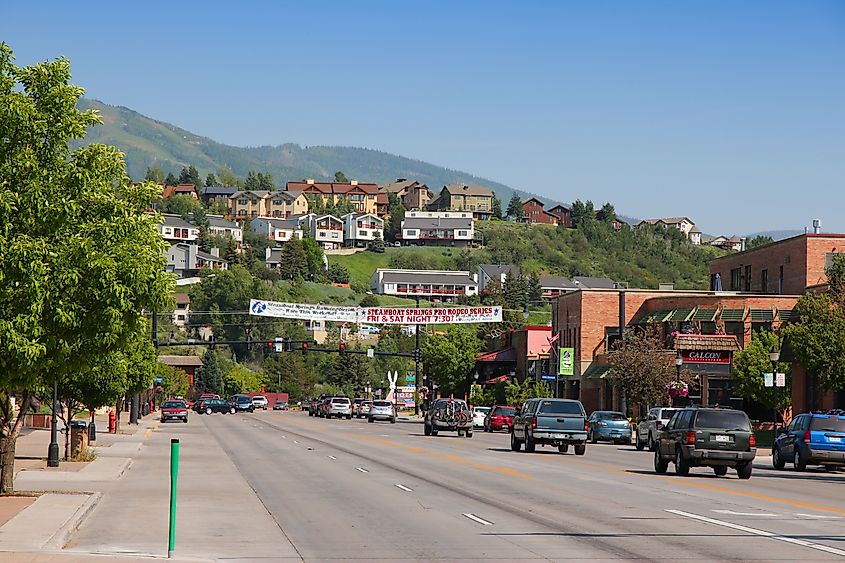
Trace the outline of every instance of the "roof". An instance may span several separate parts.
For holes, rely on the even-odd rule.
[[[416,187],[428,189],[427,185],[416,180],[412,180],[401,178],[391,182],[385,183],[381,188],[387,192],[394,193],[398,193],[407,188]]]
[[[488,188],[476,185],[460,184],[449,184],[442,188],[452,195],[460,195],[483,196],[492,197],[493,195],[492,191]]]
[[[348,218],[353,221],[366,217],[370,217],[380,222],[384,220],[377,215],[373,213],[368,213],[352,212],[344,215],[342,217],[344,221]]]
[[[221,216],[217,215],[209,215],[207,216],[210,226],[217,227],[232,229],[239,229],[240,227],[236,222],[230,221]]]
[[[261,199],[271,192],[264,190],[252,190],[254,191],[247,190],[242,191],[238,191],[229,196],[231,198],[236,198],[244,196],[253,196],[259,199]]]
[[[476,358],[477,362],[516,362],[516,351],[511,347],[496,351],[479,354]]]
[[[514,276],[519,276],[520,272],[519,267],[510,265],[480,264],[479,267],[487,276],[493,279],[501,279],[501,275],[506,275],[508,271],[512,271]]]
[[[453,274],[447,274],[440,272],[432,272],[424,270],[409,270],[405,272],[386,272],[382,274],[382,283],[420,283],[443,284],[472,285],[478,284],[466,271],[456,272]]]
[[[265,259],[265,263],[270,263],[279,262],[281,259],[281,254],[282,248],[278,247],[268,247],[269,255]]]
[[[201,258],[207,261],[222,263],[228,263],[225,259],[200,250],[197,250],[197,257]]]
[[[579,287],[570,280],[564,277],[554,276],[539,276],[539,281],[542,288],[576,289]]]
[[[302,192],[315,191],[326,194],[330,193],[337,194],[344,194],[349,192],[360,191],[369,194],[377,194],[380,190],[379,186],[374,183],[365,183],[357,182],[353,184],[352,182],[347,183],[329,182],[314,182],[312,183],[300,181],[287,182],[286,191],[297,192]]]
[[[207,195],[224,195],[228,196],[240,190],[236,187],[224,186],[206,186],[202,188],[202,194]]]
[[[646,223],[649,224],[655,224],[659,222],[662,222],[668,225],[678,224],[684,221],[686,221],[694,225],[695,223],[687,217],[683,216],[681,217],[669,217],[649,219],[645,219],[641,220],[638,224]]]
[[[159,362],[172,367],[199,367],[203,366],[202,359],[198,356],[193,355],[189,356],[161,355],[157,358]]]
[[[270,226],[276,229],[281,229],[293,230],[301,228],[299,222],[293,219],[287,219],[268,217],[258,217],[253,220],[258,219],[267,222]]]
[[[191,300],[190,301],[190,296],[186,293],[175,293],[174,296],[175,302],[178,304],[190,304]]]
[[[677,334],[673,340],[673,347],[678,350],[713,350],[736,351],[741,349],[735,335],[711,335],[689,334]]]
[[[290,203],[302,195],[302,192],[294,191],[290,191],[276,190],[278,191],[269,192],[269,197],[272,199],[283,199]]]
[[[690,230],[689,233],[699,233],[703,232],[696,226],[693,226]]]
[[[537,198],[532,196],[522,201],[521,204],[523,206],[532,201],[536,202],[537,203],[538,203],[542,208],[545,204]]]
[[[585,287],[589,289],[601,288],[606,289],[617,289],[617,284],[612,279],[606,278],[587,277],[581,276],[572,277],[572,282],[578,287]]]
[[[470,218],[446,218],[436,217],[432,218],[418,217],[410,217],[404,219],[402,223],[402,229],[410,228],[417,229],[446,228],[452,229],[461,228],[471,229],[474,221]]]
[[[197,228],[196,226],[182,218],[182,217],[178,215],[168,214],[162,214],[163,221],[163,225],[174,227],[189,228]]]
[[[196,189],[194,184],[179,184],[173,187],[173,191],[176,193],[196,193]]]
[[[570,208],[564,205],[560,204],[558,204],[546,211],[548,211],[553,213],[557,210],[562,210],[567,212],[571,212]]]

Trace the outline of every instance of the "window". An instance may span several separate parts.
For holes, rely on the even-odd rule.
[[[761,292],[763,293],[767,293],[768,291],[768,270],[764,268],[761,272]]]
[[[368,231],[362,230],[360,231],[359,232],[359,236],[366,237],[364,236],[368,236]]]
[[[779,276],[778,293],[783,295],[784,291],[784,267],[781,265],[779,268]]]
[[[279,217],[281,216],[281,212],[278,210],[274,210],[272,216],[275,217]]]
[[[248,202],[247,199],[239,199],[238,202],[239,205],[247,205]]]
[[[283,204],[282,200],[273,200],[273,205],[279,206],[283,205]]]
[[[339,238],[339,233],[337,232],[332,232],[331,237],[332,238]]]
[[[741,275],[742,273],[741,268],[735,268],[731,270],[731,283],[730,290],[739,290],[741,287]]]
[[[410,229],[408,230],[406,230],[406,236],[416,236],[417,233],[416,230]]]
[[[744,291],[751,292],[751,276],[752,272],[751,265],[745,265],[744,286]]]
[[[467,231],[465,230],[459,230],[458,232],[458,236],[467,236]]]

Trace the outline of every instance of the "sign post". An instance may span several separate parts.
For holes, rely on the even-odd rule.
[[[169,525],[168,558],[172,558],[175,547],[176,506],[177,494],[177,485],[179,465],[180,444],[179,439],[171,439],[170,477],[170,504]]]

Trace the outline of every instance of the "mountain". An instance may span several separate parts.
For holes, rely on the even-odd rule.
[[[775,230],[756,232],[745,235],[748,240],[750,240],[757,236],[769,236],[775,241],[776,241],[792,237],[803,233],[803,230],[786,229],[784,230]]]
[[[282,186],[286,181],[313,178],[319,180],[333,179],[335,171],[343,171],[348,178],[381,183],[399,178],[415,179],[425,183],[435,192],[448,183],[476,184],[488,187],[496,193],[505,208],[514,191],[523,199],[533,195],[490,180],[416,160],[370,149],[350,147],[317,146],[305,147],[290,143],[281,145],[246,148],[225,145],[169,124],[145,116],[128,108],[108,105],[94,99],[82,99],[79,104],[82,109],[95,109],[101,114],[103,125],[90,128],[83,142],[114,145],[126,154],[127,168],[131,178],[141,180],[149,166],[157,164],[167,173],[178,175],[183,166],[194,165],[199,171],[203,179],[208,172],[216,173],[221,164],[229,166],[236,175],[243,177],[251,170],[271,173],[277,185]],[[538,196],[549,207],[561,202]]]

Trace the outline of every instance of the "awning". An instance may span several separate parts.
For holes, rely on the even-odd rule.
[[[688,321],[695,309],[675,309],[669,316],[666,320],[672,322],[683,322]]]
[[[610,371],[612,366],[608,365],[600,365],[595,362],[593,362],[582,375],[581,374],[582,379],[604,379],[610,375]]]
[[[677,350],[703,350],[726,351],[738,351],[740,348],[736,336],[731,334],[725,335],[695,335],[677,334],[673,340],[673,347]]]
[[[638,320],[632,324],[648,324],[652,322],[660,323],[666,321],[673,314],[674,310],[659,310],[655,311],[652,311],[645,314]]]
[[[516,351],[512,348],[507,348],[497,351],[481,354],[475,358],[477,362],[516,362]]]
[[[483,385],[494,384],[496,383],[508,381],[510,377],[508,374],[505,374],[480,382]]]
[[[778,312],[778,317],[783,323],[788,321],[793,322],[799,322],[800,318],[797,310],[793,309],[779,309]]]
[[[751,318],[752,322],[770,322],[774,321],[774,311],[770,309],[751,309]]]
[[[693,321],[699,321],[714,322],[716,315],[716,309],[711,309],[697,308],[691,319]]]
[[[729,322],[740,322],[744,320],[746,312],[745,309],[723,309],[721,313],[721,320]]]

